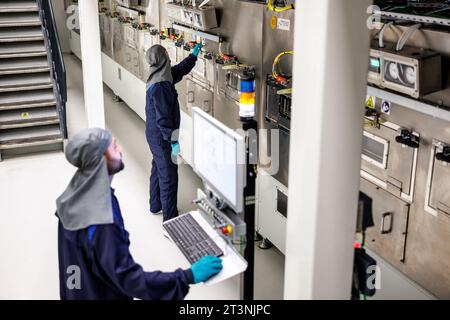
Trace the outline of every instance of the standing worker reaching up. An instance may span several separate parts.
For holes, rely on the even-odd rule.
[[[197,44],[192,53],[178,65],[171,67],[171,61],[165,48],[159,45],[152,46],[146,53],[146,59],[150,66],[150,75],[147,82],[146,93],[146,135],[153,157],[150,181],[150,212],[156,214],[162,211],[164,222],[178,216],[177,202],[178,180],[178,167],[171,157],[176,157],[180,152],[180,146],[178,140],[178,131],[180,127],[180,108],[175,84],[179,82],[194,68],[202,46]]]

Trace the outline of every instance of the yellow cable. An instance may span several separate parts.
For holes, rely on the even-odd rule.
[[[273,4],[273,0],[269,0],[268,2],[268,6],[269,10],[276,12],[282,12],[290,10],[295,8],[293,4],[286,5],[285,7],[281,8],[275,7]]]
[[[279,75],[276,70],[278,68],[276,68],[278,64],[282,57],[283,56],[289,54],[293,55],[294,53],[294,51],[286,51],[279,53],[274,60],[273,64],[272,73],[273,77],[276,79]]]
[[[288,95],[292,94],[293,91],[292,88],[286,88],[288,89],[284,89],[277,91],[278,96],[279,95]]]

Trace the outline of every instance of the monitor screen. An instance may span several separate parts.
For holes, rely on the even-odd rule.
[[[205,183],[216,195],[220,197],[235,211],[239,213],[243,211],[243,195],[245,183],[245,149],[244,138],[218,121],[205,112],[198,108],[193,108],[193,145],[194,169],[199,176],[203,179]]]

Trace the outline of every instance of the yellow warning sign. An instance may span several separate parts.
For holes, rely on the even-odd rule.
[[[271,28],[272,30],[276,29],[278,21],[277,22],[277,18],[276,16],[272,16],[271,20],[270,21]]]
[[[376,103],[376,97],[372,96],[367,96],[366,100],[366,104],[365,104],[367,108],[375,109]]]
[[[25,112],[21,114],[21,117],[24,118],[29,118],[29,116],[30,116],[28,112]]]

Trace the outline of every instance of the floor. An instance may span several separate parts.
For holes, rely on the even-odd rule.
[[[75,170],[65,159],[63,153],[47,153],[5,160],[0,163],[0,193],[2,197],[0,204],[0,213],[2,220],[0,227],[0,251],[2,255],[0,266],[0,299],[59,299],[57,252],[57,220],[54,215],[55,207],[55,200],[65,188]],[[127,228],[131,236],[131,250],[135,260],[148,271],[156,270],[171,271],[179,267],[188,268],[188,263],[175,246],[162,236],[162,217],[148,215],[148,178],[150,170],[151,156],[144,135],[144,122],[123,103],[113,102],[113,93],[105,86],[105,105],[107,126],[122,145],[126,169],[115,178],[113,186],[119,199]],[[283,299],[284,262],[284,256],[274,248],[264,251],[256,247],[255,299]],[[68,74],[68,135],[72,135],[85,126],[81,62],[75,57],[69,54],[65,58]],[[186,299],[238,299],[240,295],[240,278],[236,277],[210,288],[202,285],[193,286]],[[189,166],[181,165],[179,169],[180,178],[179,195],[179,208],[183,213],[194,208],[190,202],[195,196],[196,190],[200,185],[200,181]]]

